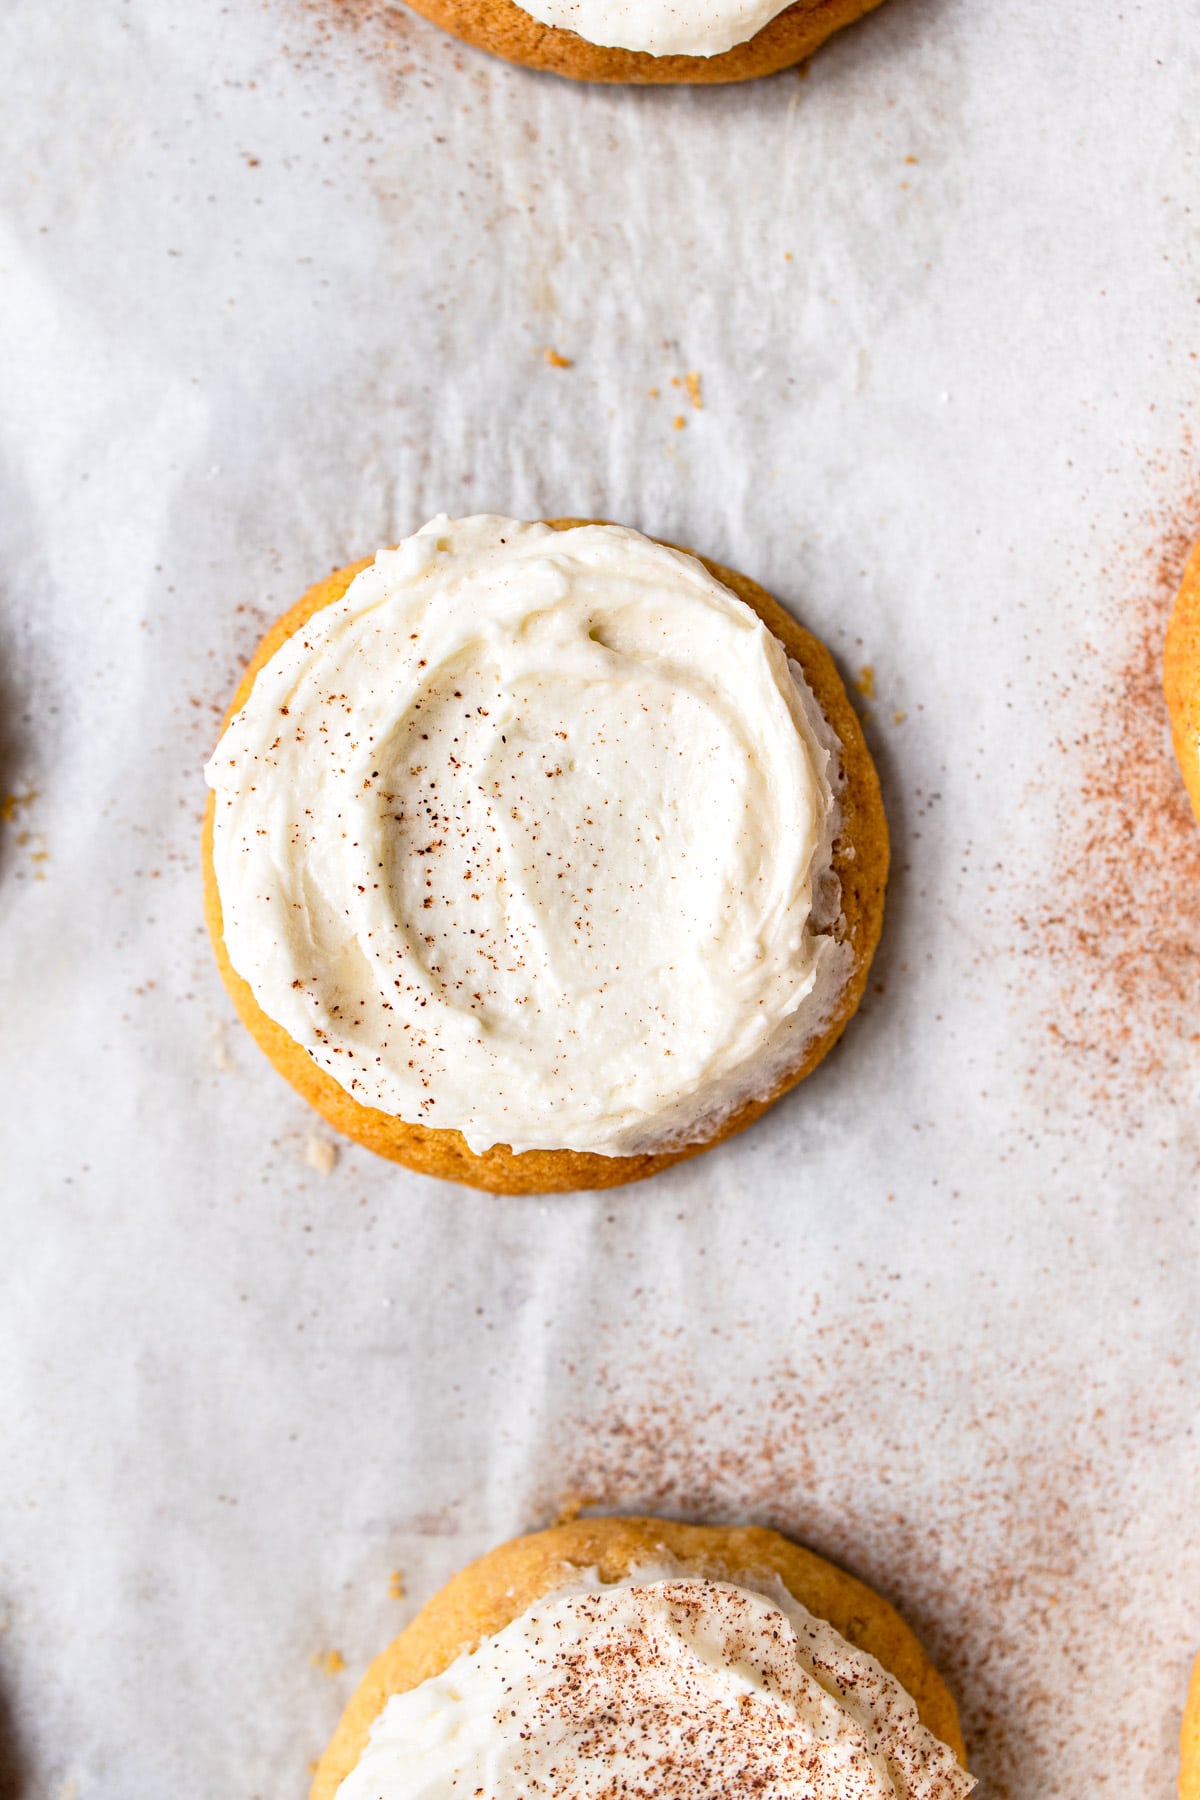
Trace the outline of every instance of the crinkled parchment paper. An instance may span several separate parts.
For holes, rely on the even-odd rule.
[[[0,1250],[0,1791],[6,1800],[143,1800],[297,1796],[364,1662],[467,1557],[578,1504],[777,1523],[879,1585],[920,1629],[958,1693],[984,1797],[1167,1800],[1187,1660],[1200,1641],[1200,980],[1200,862],[1167,759],[1153,667],[1179,545],[1200,520],[1187,425],[1200,400],[1200,49],[1186,5],[895,0],[819,54],[807,72],[723,92],[584,90],[485,60],[403,11],[358,0],[7,1],[0,191],[0,913],[4,1138]],[[695,546],[762,581],[832,645],[867,717],[894,831],[896,872],[875,983],[837,1054],[754,1131],[643,1188],[538,1202],[445,1189],[329,1140],[236,1027],[201,931],[197,854],[202,766],[237,671],[263,626],[317,576],[447,510],[607,516]]]

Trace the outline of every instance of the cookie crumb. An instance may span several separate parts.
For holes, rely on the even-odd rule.
[[[336,1649],[330,1649],[323,1652],[314,1653],[310,1660],[312,1666],[320,1668],[325,1675],[332,1678],[345,1670],[346,1664],[341,1652]]]
[[[546,346],[543,353],[545,361],[552,367],[565,369],[573,367],[573,360],[560,354],[553,346]]]
[[[38,797],[37,790],[29,789],[22,793],[10,792],[0,797],[0,823],[8,824],[14,820],[19,810],[32,804]]]
[[[876,694],[875,683],[875,672],[872,665],[863,665],[860,669],[855,685],[857,691],[866,699],[874,699]]]
[[[685,383],[689,398],[694,409],[703,410],[703,401],[701,391],[701,377],[698,371],[692,370],[686,375]]]
[[[396,1569],[391,1572],[388,1591],[391,1598],[398,1600],[406,1599],[407,1591],[402,1570]]]
[[[597,1504],[595,1497],[579,1490],[569,1490],[561,1498],[550,1525],[556,1526],[572,1523],[580,1517],[585,1508]]]
[[[308,1166],[320,1174],[326,1176],[330,1175],[336,1167],[339,1152],[338,1147],[334,1142],[316,1133],[310,1133],[305,1142],[303,1156]]]
[[[672,428],[677,431],[684,429],[686,425],[686,418],[681,414],[677,414],[672,421]]]
[[[892,724],[898,726],[904,723],[907,717],[907,712],[903,710],[893,711],[892,720]]]

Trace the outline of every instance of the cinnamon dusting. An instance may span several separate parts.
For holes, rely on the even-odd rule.
[[[921,1638],[958,1702],[971,1767],[989,1800],[1063,1799],[1061,1739],[1072,1718],[1090,1720],[1092,1767],[1158,1769],[1158,1716],[1142,1703],[1095,1727],[1095,1663],[1119,1643],[1138,1667],[1169,1668],[1175,1655],[1172,1621],[1140,1605],[1131,1616],[1121,1581],[1131,1550],[1118,1551],[1112,1536],[1129,1503],[1113,1487],[1113,1470],[1149,1465],[1170,1418],[1132,1390],[1122,1396],[1079,1373],[1073,1416],[1056,1400],[1043,1409],[1032,1367],[1016,1368],[999,1392],[991,1376],[1000,1344],[985,1327],[953,1379],[980,1398],[977,1410],[945,1392],[948,1375],[923,1317],[928,1295],[905,1301],[896,1287],[871,1284],[859,1268],[846,1295],[827,1310],[817,1295],[802,1321],[777,1321],[781,1340],[804,1331],[803,1360],[783,1356],[748,1373],[736,1325],[705,1329],[702,1372],[687,1335],[645,1333],[642,1359],[653,1380],[626,1369],[619,1349],[610,1367],[603,1326],[583,1386],[604,1404],[556,1418],[554,1469],[529,1528],[553,1518],[565,1489],[590,1495],[588,1510],[772,1527],[846,1568],[890,1599]],[[920,1395],[929,1422],[925,1438],[910,1437],[911,1401]],[[946,1433],[971,1437],[969,1457],[944,1452]],[[1029,1352],[1045,1374],[1056,1361],[1044,1343]],[[1096,1569],[1110,1570],[1115,1586],[1095,1582]],[[871,1467],[871,1480],[846,1479]]]
[[[1162,647],[1169,613],[1191,546],[1200,532],[1200,474],[1195,474],[1179,498],[1152,512],[1141,528],[1142,545],[1114,575],[1100,647],[1088,646],[1082,676],[1091,691],[1090,715],[1082,731],[1059,747],[1073,765],[1077,786],[1063,812],[1050,895],[1020,922],[1028,934],[1023,952],[1042,963],[1053,984],[1053,1012],[1046,1029],[1072,1068],[1086,1100],[1121,1112],[1126,1129],[1137,1126],[1139,1101],[1173,1060],[1200,1041],[1200,838],[1171,748],[1161,682]]]

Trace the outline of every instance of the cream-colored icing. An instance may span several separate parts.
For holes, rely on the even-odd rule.
[[[628,1580],[601,1588],[595,1570],[547,1597],[439,1674],[387,1700],[359,1762],[338,1788],[337,1800],[722,1800],[966,1800],[974,1784],[951,1752],[920,1723],[914,1701],[878,1662],[800,1605],[775,1579],[764,1582],[765,1591],[684,1575],[665,1567],[636,1570]]]
[[[543,23],[572,31],[596,45],[648,53],[657,56],[675,55],[714,56],[747,41],[783,10],[790,0],[520,0],[524,10]]]
[[[495,1144],[625,1154],[695,1138],[792,1069],[837,1005],[851,956],[832,931],[841,905],[830,862],[837,823],[837,745],[801,675],[754,613],[693,559],[619,527],[550,528],[491,516],[436,520],[361,572],[340,600],[317,613],[263,668],[205,771],[216,796],[213,853],[229,955],[263,1009],[361,1102],[413,1122],[459,1129],[476,1152]]]

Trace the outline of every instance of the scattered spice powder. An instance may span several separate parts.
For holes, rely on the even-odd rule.
[[[299,0],[299,9],[318,24],[324,24],[359,34],[367,27],[386,32],[393,47],[398,39],[406,35],[409,20],[404,8],[397,0]]]
[[[1128,1501],[1113,1473],[1149,1456],[1174,1430],[1170,1406],[1160,1414],[1143,1394],[1111,1392],[1081,1376],[1069,1407],[1043,1406],[1035,1371],[1058,1357],[1051,1344],[1030,1344],[1028,1365],[1013,1367],[1000,1390],[994,1379],[997,1345],[983,1332],[973,1352],[964,1345],[959,1379],[979,1396],[977,1410],[943,1399],[947,1369],[930,1339],[923,1296],[911,1302],[863,1277],[855,1298],[826,1307],[815,1294],[809,1313],[780,1335],[804,1334],[804,1358],[766,1362],[747,1378],[736,1325],[705,1330],[703,1368],[685,1334],[646,1332],[641,1365],[630,1369],[622,1353],[619,1324],[599,1330],[585,1386],[599,1403],[555,1418],[547,1482],[526,1522],[531,1529],[588,1511],[637,1513],[703,1522],[768,1524],[850,1570],[892,1601],[921,1638],[958,1700],[971,1767],[989,1800],[1068,1800],[1078,1789],[1061,1787],[1062,1739],[1088,1717],[1092,1768],[1159,1767],[1162,1725],[1143,1689],[1130,1690],[1130,1708],[1095,1725],[1094,1673],[1118,1643],[1138,1667],[1170,1668],[1176,1653],[1171,1624],[1143,1606],[1130,1613],[1126,1588],[1139,1565],[1136,1541],[1128,1541]],[[970,1434],[971,1455],[957,1458],[943,1449],[946,1433]],[[919,1441],[910,1436],[914,1400],[929,1423]]]
[[[460,47],[448,36],[445,46],[421,37],[419,23],[398,0],[278,0],[285,20],[304,19],[306,42],[290,35],[281,45],[281,53],[297,67],[325,60],[336,53],[339,38],[353,38],[351,53],[357,62],[369,64],[390,102],[397,105],[406,98],[414,76],[419,79],[423,72],[417,56],[425,49],[447,55],[461,66]]]
[[[535,1609],[526,1620],[519,1662],[509,1647],[485,1642],[475,1654],[484,1681],[505,1695],[495,1720],[503,1724],[507,1750],[498,1763],[523,1800],[568,1800],[585,1792],[599,1800],[711,1800],[712,1795],[756,1797],[803,1793],[810,1800],[843,1800],[880,1792],[878,1765],[862,1740],[841,1735],[850,1718],[885,1740],[896,1792],[911,1793],[919,1785],[923,1800],[950,1800],[968,1784],[943,1758],[929,1757],[912,1723],[891,1704],[890,1684],[868,1658],[800,1619],[793,1639],[769,1598],[712,1585],[680,1573],[668,1588],[632,1601],[618,1590],[565,1597]],[[468,1753],[467,1763],[445,1787],[482,1797],[510,1787],[509,1780],[487,1781],[488,1756]],[[715,1671],[735,1666],[746,1680],[735,1700],[721,1690]]]
[[[1027,954],[1042,961],[1054,987],[1054,1013],[1047,1030],[1076,1067],[1085,1098],[1123,1110],[1128,1126],[1137,1124],[1137,1100],[1183,1047],[1200,1041],[1200,838],[1170,745],[1162,684],[1162,648],[1169,613],[1190,549],[1200,532],[1200,476],[1197,470],[1176,501],[1154,509],[1137,535],[1145,548],[1126,551],[1100,647],[1087,647],[1082,675],[1093,697],[1084,731],[1061,747],[1077,766],[1078,790],[1063,813],[1050,893],[1020,924],[1028,931]]]

